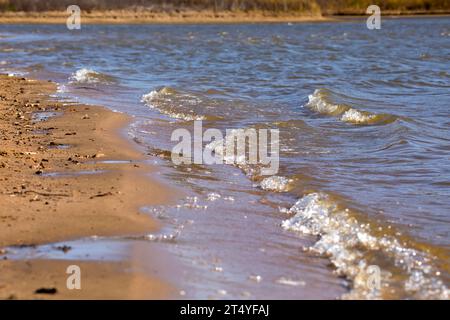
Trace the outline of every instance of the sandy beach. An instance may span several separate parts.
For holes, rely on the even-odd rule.
[[[322,14],[319,12],[275,12],[254,10],[252,11],[228,11],[198,10],[187,9],[175,11],[167,12],[159,10],[145,10],[141,11],[129,10],[103,10],[81,11],[81,23],[84,24],[231,24],[254,23],[296,23],[319,22],[332,22],[347,21],[355,19],[365,19],[369,16],[360,11],[350,11],[340,12],[336,14]],[[6,11],[0,13],[0,24],[66,24],[69,14],[64,11],[22,12],[16,12]],[[382,12],[384,17],[409,17],[414,18],[423,17],[437,17],[448,16],[450,12],[443,10],[432,11],[406,10],[386,10]]]
[[[280,13],[257,11],[244,12],[240,11],[228,11],[216,12],[209,10],[195,11],[197,10],[185,10],[177,12],[147,11],[119,10],[99,11],[93,11],[87,12],[83,11],[81,14],[81,23],[88,24],[174,24],[193,23],[197,24],[220,23],[264,23],[297,22],[311,22],[332,21],[332,18],[327,18],[315,13],[308,14],[302,13]],[[0,23],[25,23],[65,24],[69,15],[63,11],[51,11],[49,12],[0,12]]]
[[[64,105],[51,99],[49,95],[56,91],[55,83],[32,80],[1,75],[0,112],[2,143],[0,150],[0,195],[2,205],[0,211],[0,247],[2,251],[0,266],[0,298],[37,298],[36,289],[49,287],[57,289],[57,293],[44,297],[65,298],[163,298],[170,291],[161,281],[124,270],[130,269],[128,262],[112,263],[78,262],[88,275],[85,281],[90,290],[65,290],[65,269],[70,262],[45,260],[16,262],[8,260],[8,246],[31,246],[92,236],[141,235],[157,230],[158,224],[139,211],[140,206],[170,202],[169,189],[146,175],[152,168],[142,162],[142,156],[118,131],[129,122],[129,117],[100,107],[77,105]]]

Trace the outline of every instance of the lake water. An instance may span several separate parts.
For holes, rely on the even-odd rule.
[[[337,23],[226,25],[83,25],[81,31],[68,31],[64,25],[0,25],[0,67],[2,71],[53,80],[59,83],[58,97],[103,105],[134,116],[134,121],[126,132],[149,156],[149,161],[157,163],[160,177],[180,188],[186,196],[175,205],[144,209],[165,224],[162,233],[151,238],[173,255],[183,271],[176,284],[188,298],[448,298],[450,274],[449,248],[450,244],[450,18],[425,19],[384,19],[381,30],[368,30],[363,20]],[[180,127],[193,131],[194,119],[202,119],[204,129],[271,128],[280,130],[280,169],[276,177],[265,181],[257,166],[207,165],[172,165],[169,154],[175,143],[170,141],[172,131]],[[381,287],[367,285],[379,270]]]

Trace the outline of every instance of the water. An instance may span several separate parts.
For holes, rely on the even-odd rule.
[[[213,25],[83,26],[81,32],[69,32],[64,26],[30,25],[0,26],[0,66],[4,71],[55,80],[59,83],[59,97],[99,104],[133,115],[135,120],[128,130],[129,134],[158,166],[158,175],[184,190],[185,196],[177,205],[146,209],[150,214],[163,221],[168,234],[176,235],[175,241],[158,241],[186,269],[183,279],[175,283],[191,298],[448,298],[449,273],[450,151],[449,115],[450,91],[450,20],[446,18],[383,20],[382,30],[369,31],[362,20],[343,23],[247,25]],[[178,127],[193,130],[193,120],[202,119],[204,128],[280,128],[280,170],[276,177],[265,179],[256,167],[216,165],[175,166],[170,162],[171,132]],[[378,266],[381,271],[381,288],[373,290],[367,286],[368,266]]]

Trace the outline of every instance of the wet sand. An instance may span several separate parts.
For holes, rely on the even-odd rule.
[[[57,293],[50,296],[56,298],[163,298],[172,290],[160,280],[130,271],[130,262],[124,261],[115,263],[40,260],[22,261],[8,261],[7,246],[28,246],[93,236],[143,235],[158,229],[157,223],[138,210],[141,206],[167,203],[174,191],[148,177],[151,167],[143,162],[144,157],[117,131],[129,122],[128,117],[101,107],[81,105],[64,105],[51,99],[49,95],[55,92],[56,87],[54,83],[0,75],[0,130],[1,134],[0,155],[0,250],[0,298],[43,298],[35,290],[48,286],[57,288]],[[69,264],[78,264],[88,275],[84,280],[86,290],[67,290],[65,285],[67,277],[65,270]],[[116,163],[107,160],[122,160]]]
[[[0,299],[7,299],[163,299],[169,297],[174,292],[165,283],[156,278],[152,278],[144,273],[138,273],[130,269],[130,264],[125,262],[103,262],[48,260],[9,261],[0,262]],[[81,290],[69,290],[66,286],[67,277],[66,270],[69,265],[77,265],[81,268],[82,285]]]

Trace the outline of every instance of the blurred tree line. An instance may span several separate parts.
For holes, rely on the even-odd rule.
[[[244,11],[259,10],[279,12],[286,11],[302,11],[317,12],[321,11],[328,14],[351,13],[364,13],[366,8],[372,4],[378,4],[382,10],[450,10],[450,0],[385,0],[381,1],[369,0],[0,0],[0,10],[19,11],[40,11],[63,10],[69,5],[73,4],[77,4],[84,10],[92,10],[96,9],[100,10],[132,8],[136,9],[141,8],[153,9],[157,11],[167,11],[189,9],[194,9],[198,10],[207,9],[220,11],[227,10],[233,11],[238,10]]]
[[[400,11],[421,11],[440,10],[450,12],[450,0],[316,0],[324,14],[347,14],[352,13],[359,14],[364,13],[368,6],[374,4],[380,6],[381,10]]]

